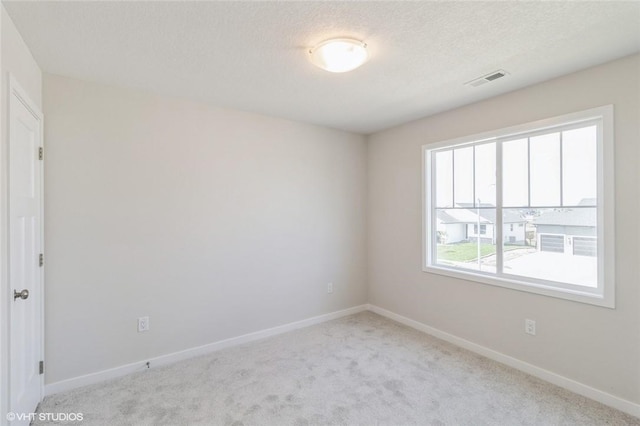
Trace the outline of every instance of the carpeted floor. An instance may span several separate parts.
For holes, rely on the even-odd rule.
[[[640,425],[640,420],[429,336],[369,312],[351,316],[167,366],[149,370],[112,381],[46,397],[38,411],[48,413],[81,412],[84,417],[83,425],[432,425]]]

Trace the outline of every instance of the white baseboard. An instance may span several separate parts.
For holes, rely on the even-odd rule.
[[[640,417],[640,405],[560,375],[472,342],[395,313],[374,305],[368,304],[368,310],[453,344],[524,372],[538,378],[614,408],[636,417]]]
[[[346,309],[270,328],[228,339],[189,349],[148,359],[93,373],[60,381],[45,385],[45,396],[101,382],[147,369],[147,361],[152,368],[203,355],[223,349],[295,330],[368,310],[368,305],[361,305]]]
[[[369,304],[358,306],[251,333],[201,346],[136,362],[121,366],[45,385],[45,396],[101,382],[147,369],[147,361],[152,368],[207,354],[223,349],[280,334],[368,310],[443,340],[524,372],[531,375],[629,414],[636,417],[640,417],[640,405],[613,395],[536,366],[448,333],[374,305]]]

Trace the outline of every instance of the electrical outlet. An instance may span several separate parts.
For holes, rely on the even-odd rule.
[[[138,318],[138,332],[144,332],[149,330],[149,317],[147,316],[143,317]]]
[[[327,288],[327,293],[333,293],[333,283],[328,283]]]
[[[527,319],[525,319],[525,333],[532,335],[536,335],[536,324],[535,320]]]

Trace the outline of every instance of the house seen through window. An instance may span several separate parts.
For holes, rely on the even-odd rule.
[[[601,215],[605,212],[603,188],[604,117],[586,113],[584,118],[574,118],[563,123],[561,117],[550,127],[535,128],[533,124],[514,134],[498,134],[494,137],[440,144],[432,148],[425,146],[426,209],[425,214],[425,267],[429,268],[501,279],[500,285],[512,283],[525,289],[536,288],[598,298],[604,298],[605,256]]]

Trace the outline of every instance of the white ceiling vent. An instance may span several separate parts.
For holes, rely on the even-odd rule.
[[[470,81],[466,82],[465,85],[476,87],[493,81],[506,76],[508,73],[503,70],[498,70],[488,74]]]

